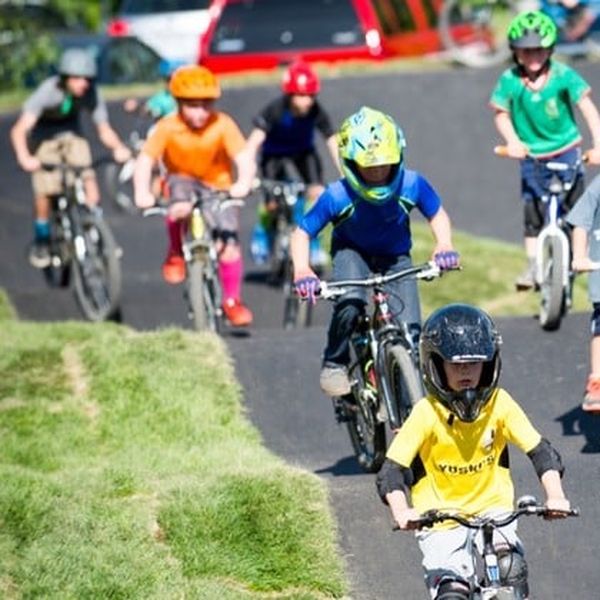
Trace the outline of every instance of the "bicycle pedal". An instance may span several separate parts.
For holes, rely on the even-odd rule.
[[[352,417],[350,413],[352,411],[352,407],[342,398],[332,398],[333,403],[335,419],[338,424],[346,423],[352,420]]]

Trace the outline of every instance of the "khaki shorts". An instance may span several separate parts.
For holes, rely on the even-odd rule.
[[[89,143],[83,138],[74,134],[68,133],[56,138],[42,142],[35,153],[35,157],[44,163],[58,163],[63,162],[74,167],[89,167],[92,163],[92,157]],[[61,171],[42,169],[32,174],[32,185],[35,196],[50,196],[58,194],[62,191]],[[95,176],[91,168],[82,173],[83,178]]]

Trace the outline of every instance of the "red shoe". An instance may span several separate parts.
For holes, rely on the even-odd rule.
[[[186,267],[184,258],[180,255],[173,255],[168,256],[162,266],[162,276],[167,283],[174,284],[182,283],[185,279],[186,275]]]
[[[225,300],[222,307],[226,318],[235,327],[247,326],[251,324],[253,320],[253,313],[238,299],[230,298]]]

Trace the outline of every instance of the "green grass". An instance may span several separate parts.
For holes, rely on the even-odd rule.
[[[0,598],[184,598],[229,599],[274,598],[341,598],[346,590],[343,566],[336,549],[336,530],[329,509],[325,485],[318,477],[286,466],[262,447],[260,436],[249,424],[241,408],[240,393],[222,343],[217,337],[172,330],[140,334],[113,324],[35,324],[10,320],[10,311],[4,311],[0,349]]]

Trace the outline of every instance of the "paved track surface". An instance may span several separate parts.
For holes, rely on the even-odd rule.
[[[330,489],[332,504],[338,518],[341,549],[348,566],[353,598],[358,600],[423,599],[418,549],[411,534],[392,533],[387,511],[375,496],[374,477],[358,471],[344,427],[335,425],[330,401],[319,392],[316,379],[329,309],[324,303],[317,308],[317,327],[293,334],[280,330],[281,300],[277,292],[264,284],[264,274],[249,264],[245,295],[255,312],[256,322],[249,336],[226,336],[244,389],[249,417],[261,431],[267,446],[290,462],[322,476]],[[565,485],[574,503],[581,507],[582,517],[557,524],[529,518],[519,528],[527,549],[533,598],[600,598],[600,572],[596,553],[600,515],[600,418],[585,416],[579,408],[588,361],[588,315],[570,315],[557,333],[543,333],[534,318],[497,320],[504,338],[502,383],[524,406],[540,429],[560,450],[567,466]],[[456,228],[517,243],[521,238],[521,208],[518,200],[517,167],[513,162],[494,158],[491,149],[497,140],[486,101],[499,71],[455,71],[417,74],[394,74],[326,80],[321,98],[337,123],[364,103],[391,112],[403,126],[408,141],[407,162],[427,175],[444,199]],[[0,170],[0,286],[7,290],[22,319],[57,320],[81,318],[70,290],[48,290],[41,277],[26,263],[25,248],[30,236],[31,201],[28,178],[19,171],[7,142],[12,117],[0,120],[2,158]],[[191,327],[185,316],[180,289],[169,287],[160,280],[159,267],[166,245],[160,221],[123,215],[105,202],[105,212],[124,251],[123,322],[139,330],[170,326]],[[273,89],[256,87],[245,90],[226,90],[220,106],[234,114],[246,132],[250,131],[252,114],[273,95]],[[518,493],[540,493],[533,470],[527,459],[514,451],[512,457]],[[577,66],[595,88],[600,88],[600,66],[581,64]],[[122,132],[129,126],[118,107],[112,106],[113,121]],[[244,230],[247,234],[253,219],[253,202],[244,217]],[[468,267],[460,276],[468,276]]]

